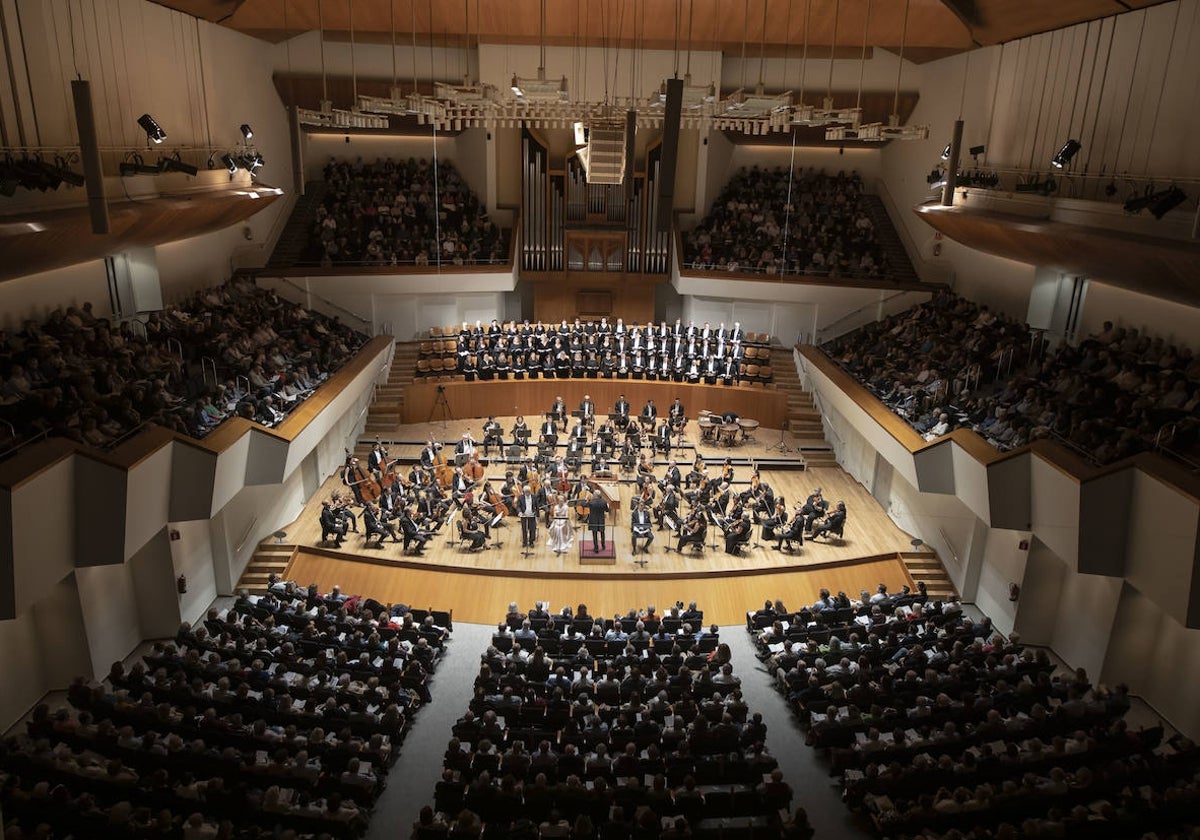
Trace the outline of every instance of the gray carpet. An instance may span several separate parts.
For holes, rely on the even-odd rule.
[[[494,627],[456,623],[453,637],[431,683],[433,702],[418,713],[413,727],[405,740],[397,763],[388,776],[388,785],[376,805],[366,840],[394,840],[407,837],[421,807],[432,803],[435,785],[441,774],[443,754],[454,722],[466,710],[478,672],[479,658],[488,644]],[[729,644],[733,654],[734,672],[742,679],[743,692],[751,711],[761,712],[768,729],[767,744],[796,794],[794,804],[805,806],[820,840],[859,840],[873,837],[872,833],[859,825],[841,802],[839,792],[825,762],[804,741],[804,736],[781,695],[775,690],[766,671],[754,654],[754,646],[743,626],[721,627],[721,639]]]

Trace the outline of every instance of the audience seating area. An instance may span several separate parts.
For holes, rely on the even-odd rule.
[[[1200,750],[1181,737],[1164,740],[1162,727],[1133,732],[1122,718],[1131,705],[1124,686],[1109,689],[1092,685],[1084,671],[1057,673],[1045,651],[1025,649],[1015,634],[1007,640],[992,630],[990,621],[967,618],[956,598],[936,603],[906,589],[900,593],[862,593],[857,601],[823,591],[815,603],[791,613],[779,600],[747,614],[747,627],[757,641],[760,656],[807,732],[808,743],[828,756],[833,774],[840,776],[847,805],[869,817],[880,835],[899,840],[1012,840],[1043,837],[1120,838],[1196,836],[1171,833],[1200,823],[1195,816]]]
[[[429,327],[429,339],[421,341],[416,373],[417,379],[471,381],[536,379],[607,378],[716,384],[767,384],[773,381],[770,334],[743,331],[737,323],[733,327],[689,324],[625,324],[620,318],[613,324],[606,318],[596,321],[562,321],[558,325],[539,322],[493,322]]]
[[[1169,345],[1160,337],[1140,336],[1137,329],[1107,326],[1074,347],[1064,342],[1051,350],[1027,325],[992,313],[987,307],[942,291],[928,302],[834,339],[822,346],[827,354],[930,440],[958,427],[972,428],[1002,451],[1042,438],[1052,438],[1101,466],[1162,444],[1184,452],[1196,452],[1199,429],[1200,359],[1186,346]]]
[[[486,210],[451,162],[411,158],[396,162],[389,157],[372,163],[331,160],[324,168],[325,195],[318,208],[302,263],[312,265],[501,265],[509,259],[508,231],[499,229],[487,216]]]
[[[727,646],[720,643],[716,627],[704,628],[703,612],[680,603],[660,618],[652,607],[607,619],[590,617],[584,605],[552,614],[540,603],[526,616],[513,603],[482,658],[471,707],[454,725],[433,807],[425,809],[413,832],[414,839],[516,837],[631,838],[812,837],[803,808],[791,814],[792,792],[764,745],[766,726],[745,704]]]
[[[887,278],[890,272],[883,252],[877,243],[872,219],[861,204],[863,184],[859,173],[840,171],[834,176],[812,169],[795,169],[792,179],[782,166],[769,169],[756,167],[736,171],[714,202],[708,215],[693,229],[682,234],[685,266],[700,270],[811,276],[831,278]]]
[[[332,591],[326,595],[276,580],[262,598],[242,595],[228,611],[211,610],[201,626],[182,625],[174,641],[156,642],[142,660],[127,669],[116,662],[103,686],[90,687],[78,678],[67,693],[74,711],[38,706],[27,725],[27,734],[6,739],[0,749],[0,800],[7,840],[39,837],[170,838],[241,838],[358,837],[364,831],[414,713],[430,698],[427,685],[452,630],[449,614],[423,611]]]
[[[182,303],[117,325],[92,313],[91,303],[52,312],[42,324],[28,319],[18,332],[0,332],[0,452],[45,436],[65,437],[96,448],[111,447],[147,422],[200,438],[233,414],[273,426],[333,372],[346,363],[367,339],[338,321],[289,302],[243,278],[200,291]]]

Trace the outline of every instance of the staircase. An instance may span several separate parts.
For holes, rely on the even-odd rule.
[[[401,424],[405,387],[413,382],[419,351],[419,344],[415,342],[397,342],[387,381],[378,388],[375,402],[371,406],[367,416],[364,431],[364,437],[372,438],[378,435],[383,436],[394,433]]]
[[[269,574],[275,573],[281,578],[285,578],[285,572],[295,549],[295,544],[278,544],[273,536],[260,543],[239,580],[235,591],[244,589],[253,594],[260,594],[267,590]]]
[[[836,458],[824,435],[821,415],[816,409],[811,392],[803,392],[791,348],[773,348],[771,352],[771,363],[774,383],[779,391],[786,395],[788,403],[787,418],[787,429],[799,439],[798,443],[807,467],[836,466]]]
[[[922,282],[913,265],[880,196],[865,194],[862,197],[862,205],[874,225],[876,240],[886,258],[889,269],[889,277],[899,284],[913,284]]]
[[[326,188],[324,181],[311,181],[306,183],[304,195],[298,198],[290,216],[276,243],[275,247],[267,264],[267,268],[285,269],[294,267],[301,258],[309,242],[311,231],[316,218],[316,209],[322,203]]]
[[[931,551],[922,552],[901,552],[900,554],[914,582],[923,581],[927,584],[927,591],[931,600],[943,600],[957,593],[950,578],[937,554]]]

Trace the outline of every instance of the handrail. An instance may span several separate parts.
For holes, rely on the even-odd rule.
[[[130,331],[136,334],[140,327],[141,338],[146,339],[148,338],[148,333],[144,322],[137,318],[134,317],[127,320],[130,326]]]
[[[380,323],[377,333],[377,335],[393,335],[393,327],[392,322],[389,320]]]
[[[883,203],[885,211],[892,220],[892,224],[918,275],[925,282],[924,273],[929,272],[942,275],[940,282],[953,288],[956,280],[956,274],[952,265],[930,260],[921,255],[920,250],[907,227],[904,223],[899,209],[892,197],[884,180],[880,178],[873,182],[877,195]]]
[[[165,343],[169,352],[172,348],[172,345],[174,345],[176,353],[181,361],[183,361],[183,356],[182,345],[179,339],[172,336],[168,336]]]
[[[371,325],[370,320],[336,303],[293,282],[286,277],[277,277],[277,279],[307,296],[315,297],[326,305],[341,311],[365,325]]]
[[[249,524],[241,540],[235,548],[235,553],[239,553],[245,544],[258,520],[256,515]]]
[[[962,562],[957,553],[952,543],[942,528],[939,525],[937,529],[947,547],[956,564],[961,566]]]
[[[263,240],[259,242],[239,246],[231,251],[229,256],[230,270],[235,273],[239,270],[251,267],[238,264],[238,256],[255,252],[271,254],[279,237],[291,219],[301,196],[298,191],[285,192],[284,203]]]
[[[142,422],[123,433],[104,448],[110,449],[114,448],[140,433],[151,425],[151,420],[143,420]]]
[[[237,374],[239,375],[235,375],[234,383],[236,388],[239,382],[245,381],[245,388],[242,395],[247,395],[251,393],[250,389],[251,385],[247,375]]]
[[[219,380],[217,372],[216,360],[209,356],[201,356],[201,364],[202,380],[207,386],[208,382],[208,373],[210,369],[213,377],[212,385],[215,387],[219,384]]]
[[[42,429],[34,436],[19,442],[0,453],[0,461],[28,446],[49,437],[50,429]],[[17,438],[15,428],[7,421],[2,421],[12,429],[14,440]]]
[[[903,290],[882,299],[866,303],[831,323],[822,327],[817,328],[814,335],[815,340],[818,333],[826,333],[843,322],[867,309],[867,308],[880,306],[899,297],[910,293],[910,290]],[[818,343],[814,340],[814,344]]]

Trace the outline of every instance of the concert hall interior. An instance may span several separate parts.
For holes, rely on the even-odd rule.
[[[1188,139],[1200,128],[1200,0],[1020,4],[976,0],[0,0],[0,500],[0,818],[6,840],[58,837],[271,838],[311,837],[520,838],[957,838],[1197,836],[1200,758],[1200,530],[1200,161]]]

